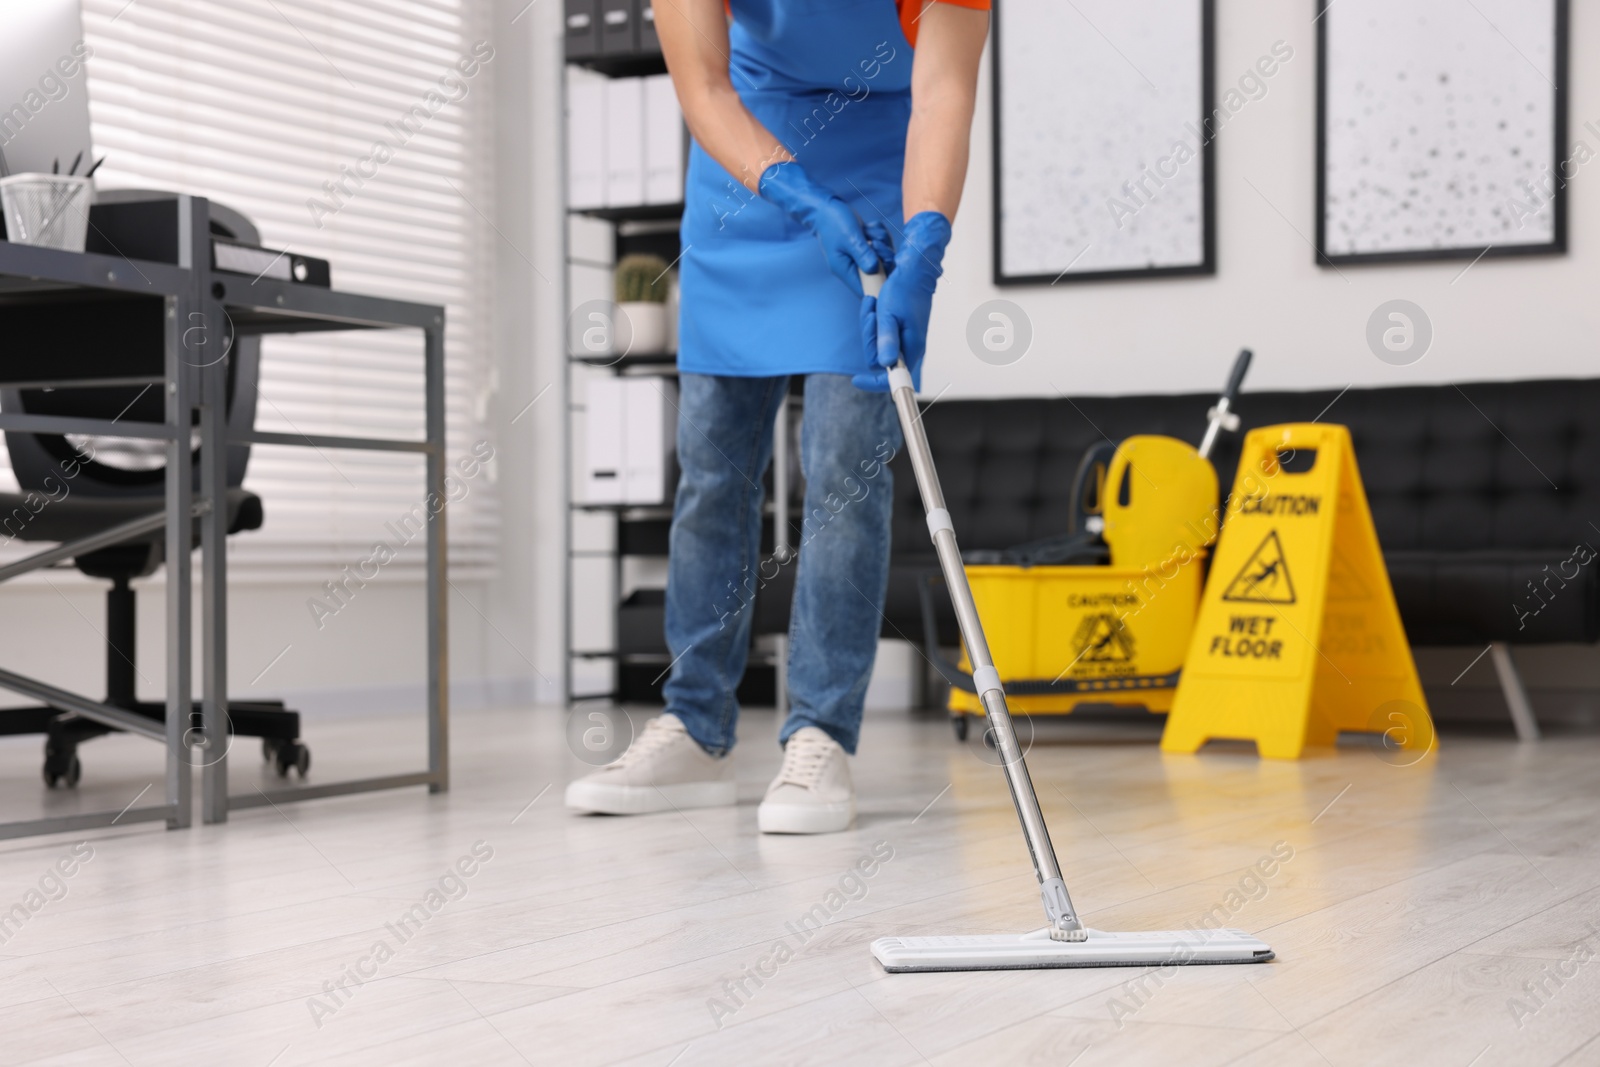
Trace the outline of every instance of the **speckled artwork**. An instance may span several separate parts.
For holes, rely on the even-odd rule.
[[[1556,132],[1557,14],[1554,0],[1339,0],[1326,10],[1323,250],[1332,257],[1550,245],[1556,239],[1553,169],[1558,165]]]
[[[995,157],[999,213],[997,274],[1009,279],[1202,266],[1205,260],[1204,174],[1201,154],[1203,41],[1201,0],[1128,3],[1121,0],[1006,0],[999,18],[997,71],[1000,79],[1000,139]]]

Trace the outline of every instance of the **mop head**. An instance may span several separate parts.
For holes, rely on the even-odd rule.
[[[872,953],[888,973],[1093,967],[1164,967],[1173,965],[1263,963],[1275,957],[1269,945],[1241,931],[1232,929],[1137,932],[1087,931],[1087,939],[1079,942],[1054,941],[1044,929],[1021,935],[966,935],[880,938],[871,944]]]

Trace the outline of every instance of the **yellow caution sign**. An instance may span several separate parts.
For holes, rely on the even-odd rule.
[[[1262,757],[1294,759],[1309,745],[1334,745],[1341,730],[1382,733],[1385,747],[1427,751],[1434,745],[1433,729],[1387,575],[1346,427],[1332,425],[1295,424],[1258,429],[1248,435],[1162,744],[1164,752],[1190,753],[1216,738],[1254,740]]]

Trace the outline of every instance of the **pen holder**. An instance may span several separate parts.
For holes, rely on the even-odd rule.
[[[90,205],[92,200],[92,180],[86,177],[37,173],[23,173],[0,179],[0,208],[4,213],[8,239],[15,243],[79,252],[85,249]]]

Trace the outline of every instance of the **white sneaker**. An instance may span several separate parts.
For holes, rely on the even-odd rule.
[[[565,798],[567,807],[576,811],[618,815],[651,813],[679,809],[730,806],[736,803],[736,786],[730,761],[709,756],[687,732],[681,720],[671,714],[663,714],[650,721],[621,757],[595,773],[569,783]]]
[[[785,744],[783,765],[758,809],[758,828],[765,833],[821,833],[841,831],[849,827],[856,813],[855,797],[846,754],[840,745],[817,727],[804,727],[793,734]]]

